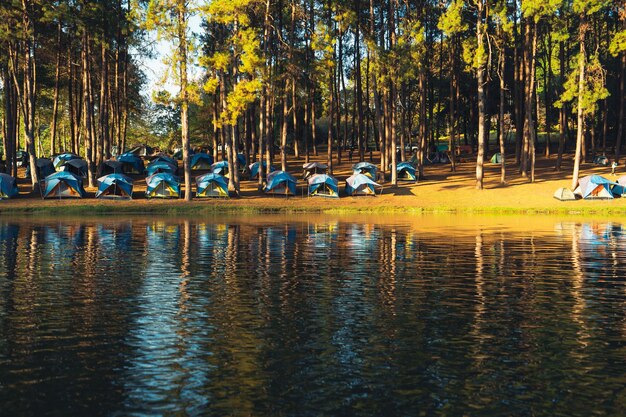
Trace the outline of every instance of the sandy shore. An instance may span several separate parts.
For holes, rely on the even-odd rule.
[[[144,198],[145,182],[141,177],[135,178],[134,200],[103,200],[94,198],[95,189],[87,189],[89,195],[83,199],[45,200],[30,192],[29,181],[23,178],[23,172],[19,173],[20,197],[15,199],[0,201],[0,213],[64,214],[140,213],[183,214],[225,212],[300,212],[323,213],[357,212],[374,213],[378,212],[423,213],[451,212],[456,213],[501,213],[522,214],[529,213],[568,214],[605,214],[616,215],[626,214],[626,199],[618,198],[611,200],[582,200],[562,202],[551,197],[558,187],[571,187],[572,160],[570,155],[564,159],[562,172],[554,172],[555,156],[549,158],[538,157],[535,183],[529,183],[528,179],[521,177],[512,163],[507,164],[507,185],[500,185],[500,165],[486,163],[485,180],[485,190],[475,190],[475,163],[471,160],[460,163],[456,172],[450,172],[450,165],[432,165],[425,168],[426,179],[418,183],[402,182],[394,189],[389,182],[385,183],[382,194],[375,197],[346,197],[343,191],[346,177],[350,176],[353,163],[346,161],[335,167],[334,175],[338,178],[342,195],[341,199],[313,198],[306,197],[306,182],[298,180],[298,197],[271,197],[257,191],[257,182],[245,180],[241,182],[241,197],[228,199],[195,199],[190,204],[180,200],[148,200]],[[618,167],[615,177],[611,176],[610,168],[587,163],[582,166],[581,175],[598,174],[613,180],[625,173],[623,166]],[[300,179],[304,160],[290,160],[288,171]],[[325,161],[321,155],[311,160]]]

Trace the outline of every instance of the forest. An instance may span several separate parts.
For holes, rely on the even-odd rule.
[[[186,197],[191,200],[190,150],[206,149],[230,164],[229,188],[236,193],[239,188],[237,153],[243,153],[249,162],[260,160],[286,168],[287,161],[324,155],[330,170],[348,159],[369,160],[375,151],[380,169],[396,185],[396,163],[412,159],[416,166],[421,181],[429,153],[436,149],[449,149],[451,171],[456,170],[458,147],[471,147],[476,166],[476,189],[483,188],[485,160],[498,151],[501,155],[501,183],[509,176],[522,176],[534,183],[536,157],[554,155],[554,169],[560,172],[565,155],[574,155],[574,187],[582,162],[604,154],[619,163],[624,136],[624,93],[626,58],[626,4],[619,0],[172,0],[3,0],[0,10],[0,105],[3,170],[16,176],[19,150],[28,151],[32,185],[37,187],[36,159],[70,151],[87,159],[90,186],[100,163],[141,142],[169,151],[182,147]],[[164,57],[163,81],[176,87],[149,94],[144,60],[158,52]],[[515,172],[505,171],[515,161]],[[263,163],[258,185],[263,181]]]

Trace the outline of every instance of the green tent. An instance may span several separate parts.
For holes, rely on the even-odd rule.
[[[501,154],[499,153],[495,153],[490,160],[490,162],[496,164],[500,164],[502,160]]]

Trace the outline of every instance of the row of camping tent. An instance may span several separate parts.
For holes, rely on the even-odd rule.
[[[611,199],[618,197],[626,196],[626,175],[619,178],[614,182],[599,175],[590,175],[579,179],[576,189],[572,191],[566,188],[560,188],[553,193],[554,198],[563,201],[571,201],[579,198],[584,199]]]

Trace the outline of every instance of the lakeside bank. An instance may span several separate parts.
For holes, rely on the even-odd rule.
[[[530,183],[519,175],[514,165],[506,166],[509,173],[507,185],[499,184],[500,166],[495,164],[486,165],[485,190],[475,190],[474,163],[460,164],[456,172],[450,172],[449,165],[427,166],[426,179],[417,183],[401,181],[396,189],[385,183],[381,196],[342,197],[338,199],[307,197],[304,191],[305,183],[301,181],[298,188],[298,196],[285,198],[268,196],[258,191],[256,182],[242,180],[241,197],[225,199],[194,199],[191,203],[180,200],[148,200],[144,198],[145,184],[142,180],[136,180],[135,193],[136,198],[132,200],[110,200],[94,198],[95,189],[87,189],[88,197],[82,199],[42,200],[39,195],[30,194],[28,183],[22,178],[20,182],[20,196],[15,199],[0,201],[0,215],[100,215],[115,214],[196,215],[226,213],[394,213],[418,214],[441,213],[478,214],[513,214],[590,215],[619,216],[626,215],[626,199],[618,198],[611,200],[582,200],[563,202],[552,198],[556,188],[571,186],[571,171],[566,161],[562,172],[558,173],[553,170],[552,160],[543,160],[539,166],[536,183]],[[581,175],[598,174],[611,179],[610,168],[585,164]],[[336,172],[341,184],[349,172],[350,164],[346,163]],[[298,172],[294,162],[293,172]]]

